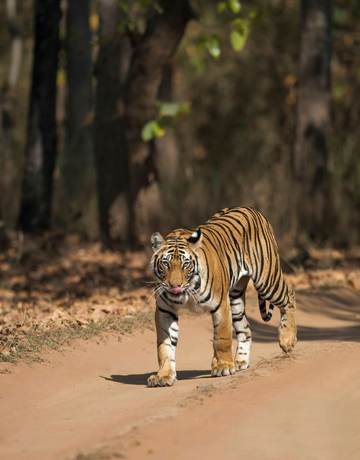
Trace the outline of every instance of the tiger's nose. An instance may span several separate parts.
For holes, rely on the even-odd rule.
[[[176,294],[182,293],[183,292],[183,288],[179,285],[172,285],[169,290],[169,292]]]

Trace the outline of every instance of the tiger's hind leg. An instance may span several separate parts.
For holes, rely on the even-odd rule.
[[[289,289],[289,303],[284,307],[279,307],[281,314],[281,319],[278,331],[279,344],[281,348],[284,352],[290,352],[296,344],[297,340],[296,310],[295,293],[293,289]]]
[[[250,353],[252,342],[251,330],[245,313],[245,294],[249,278],[250,277],[242,277],[233,290],[229,293],[232,316],[232,322],[237,338],[237,347],[234,360],[236,370],[243,370],[249,367]]]

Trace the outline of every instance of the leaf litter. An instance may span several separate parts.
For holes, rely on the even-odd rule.
[[[80,337],[85,339],[101,335],[105,330],[120,334],[132,332],[135,327],[153,327],[153,312],[155,308],[155,300],[152,294],[154,285],[149,266],[149,258],[146,252],[120,252],[103,249],[100,242],[91,242],[83,240],[80,235],[52,231],[40,237],[21,236],[12,239],[8,248],[0,252],[0,361],[6,362],[41,360],[44,352],[53,349],[60,349],[74,339]],[[312,247],[307,249],[305,256],[299,251],[289,255],[284,264],[285,277],[288,284],[299,291],[346,285],[360,291],[360,248],[349,251],[322,249]],[[257,294],[251,285],[249,291],[250,296]]]
[[[15,362],[19,359],[32,360],[41,360],[41,353],[51,349],[59,349],[76,337],[89,338],[108,331],[121,334],[130,332],[136,327],[153,327],[154,298],[151,294],[153,285],[146,252],[123,253],[106,250],[102,250],[101,243],[82,241],[79,235],[61,235],[53,232],[37,238],[14,239],[7,250],[0,252],[0,361]]]

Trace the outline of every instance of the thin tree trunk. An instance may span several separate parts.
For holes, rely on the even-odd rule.
[[[161,185],[167,190],[171,190],[173,187],[177,177],[178,169],[179,153],[175,133],[169,130],[167,130],[164,136],[156,138],[155,137],[156,160],[156,167],[159,172]],[[173,102],[172,83],[173,70],[172,63],[170,63],[165,67],[162,81],[159,89],[158,98],[160,101],[167,102]]]
[[[9,31],[11,36],[10,64],[7,78],[2,89],[1,100],[2,112],[1,116],[2,134],[2,155],[0,159],[1,182],[0,188],[1,205],[4,217],[9,215],[14,205],[9,193],[13,179],[14,172],[11,131],[16,123],[14,116],[14,112],[16,99],[16,89],[20,73],[22,58],[22,40],[20,32],[17,26],[16,16],[17,0],[6,0],[6,7]]]
[[[332,18],[332,0],[302,0],[302,29],[300,55],[297,112],[296,135],[294,153],[294,170],[296,181],[296,210],[299,234],[303,232],[315,239],[324,236],[325,226],[325,215],[328,197],[326,184],[327,174],[327,140],[330,124],[330,62],[332,50],[332,38],[331,34]]]
[[[58,43],[60,12],[60,0],[35,0],[35,43],[32,82],[28,120],[28,136],[26,150],[26,161],[22,189],[21,208],[19,220],[20,227],[25,231],[34,231],[48,228],[51,223],[51,218],[53,183],[52,181],[56,155],[56,145],[57,141],[55,113],[56,103],[56,82],[58,55]]]
[[[0,250],[2,250],[6,248],[8,244],[8,238],[5,231],[4,227],[4,223],[2,219],[2,215],[1,208],[0,209]]]
[[[147,245],[152,232],[160,228],[162,203],[158,185],[158,172],[156,167],[154,142],[146,143],[141,140],[141,131],[146,122],[155,118],[155,106],[160,84],[164,74],[164,70],[169,63],[176,50],[185,30],[186,24],[194,15],[187,0],[164,0],[159,2],[163,12],[155,12],[149,20],[146,32],[134,53],[128,81],[128,91],[126,97],[125,113],[126,129],[130,161],[130,195],[129,199],[130,215],[130,231],[132,243],[135,247],[141,247]]]
[[[66,193],[68,210],[68,221],[73,222],[82,219],[84,228],[86,224],[86,213],[90,213],[89,206],[91,205],[89,196],[92,189],[95,185],[94,180],[92,120],[93,116],[92,99],[92,67],[91,36],[89,24],[89,0],[69,0],[67,14],[67,32],[66,45],[68,96],[67,100],[66,135],[62,169],[62,173]]]
[[[167,209],[171,206],[174,195],[178,174],[179,156],[179,152],[176,133],[169,130],[166,130],[165,134],[161,137],[154,138],[155,150],[155,162],[156,168],[159,173],[159,181],[164,203],[164,208]],[[173,102],[173,87],[172,83],[173,71],[173,66],[170,62],[165,68],[163,78],[159,89],[158,100],[165,102]],[[177,215],[173,219],[169,217],[166,227],[173,228],[177,223]]]
[[[98,0],[98,9],[100,20],[99,43],[100,43],[98,60],[96,66],[97,85],[96,96],[95,137],[95,160],[96,164],[98,199],[100,226],[102,238],[107,243],[109,239],[110,225],[109,221],[111,208],[119,197],[125,197],[129,186],[128,163],[128,154],[124,124],[122,120],[124,83],[130,61],[131,51],[128,38],[120,39],[118,29],[120,14],[116,0]],[[128,198],[124,198],[125,204]],[[125,221],[126,216],[122,216]]]

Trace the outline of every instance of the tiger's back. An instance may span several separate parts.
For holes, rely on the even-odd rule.
[[[276,240],[271,226],[267,219],[258,211],[249,207],[232,207],[223,210],[216,214],[203,225],[199,227],[204,235],[203,244],[208,252],[214,251],[226,263],[222,264],[223,270],[227,271],[229,282],[229,291],[231,291],[242,276],[250,276],[259,295],[262,299],[271,301],[274,305],[285,305],[288,301],[288,290],[282,273]]]

